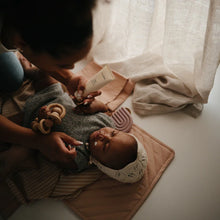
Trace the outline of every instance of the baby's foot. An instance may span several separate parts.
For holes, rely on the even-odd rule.
[[[21,53],[17,52],[16,55],[18,58],[23,68],[25,76],[26,77],[34,80],[34,79],[38,78],[39,69],[29,62]]]

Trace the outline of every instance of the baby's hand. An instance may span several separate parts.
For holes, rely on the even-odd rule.
[[[95,99],[95,97],[101,95],[101,91],[96,91],[91,93],[85,97],[83,97],[83,94],[79,94],[77,90],[74,94],[74,96],[72,96],[72,98],[74,102],[77,106],[80,105],[88,105],[92,103]]]
[[[94,98],[93,97],[93,101],[92,102],[85,105],[84,103],[81,104],[77,106],[73,109],[76,114],[93,114],[99,112],[107,112],[108,110],[106,106],[103,102],[99,101]]]

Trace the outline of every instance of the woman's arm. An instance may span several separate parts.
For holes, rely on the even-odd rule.
[[[41,70],[35,66],[30,63],[21,53],[17,52],[16,54],[24,70],[26,76],[34,80],[42,78],[42,73],[44,76],[47,75],[53,77],[53,78],[62,83],[66,86],[68,90],[71,95],[74,95],[74,92],[78,90],[79,91],[83,91],[85,87],[87,81],[85,77],[81,75],[75,74],[70,70],[68,69],[57,69],[56,71],[46,72]]]
[[[84,89],[87,81],[85,77],[84,76],[72,73],[70,70],[66,69],[64,69],[54,72],[49,72],[50,77],[51,76],[60,82],[64,84],[67,88],[71,95],[74,95],[74,92],[78,90],[79,92],[81,89],[82,93]]]
[[[27,145],[31,146],[31,142],[33,141],[34,137],[34,132],[30,129],[23,127],[11,121],[5,117],[1,115],[0,116],[0,139],[1,141],[10,143],[15,144],[19,144],[24,146]]]
[[[82,144],[80,142],[62,132],[53,132],[48,135],[44,135],[38,134],[28,128],[23,127],[11,121],[4,117],[5,116],[0,115],[0,140],[7,143],[16,144],[26,147],[39,150],[41,153],[51,161],[59,164],[62,166],[67,166],[74,169],[75,167],[73,162],[76,155],[76,152],[74,148],[70,149],[65,146],[71,145],[73,146]]]

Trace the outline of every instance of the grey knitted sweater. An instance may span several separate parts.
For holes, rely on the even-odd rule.
[[[42,90],[31,97],[27,101],[24,110],[25,114],[24,119],[24,127],[30,127],[32,122],[37,116],[39,110],[41,106],[47,105],[51,103],[59,103],[63,105],[66,109],[66,114],[62,121],[61,125],[58,125],[53,128],[53,131],[58,131],[63,132],[76,139],[84,143],[83,145],[76,147],[77,155],[75,159],[78,169],[77,171],[79,172],[87,168],[89,159],[89,153],[85,146],[85,143],[88,142],[89,136],[93,131],[98,130],[103,127],[114,127],[113,121],[110,117],[103,113],[98,113],[91,115],[78,115],[73,112],[73,108],[75,105],[72,100],[67,93],[64,92],[59,83],[56,83]]]

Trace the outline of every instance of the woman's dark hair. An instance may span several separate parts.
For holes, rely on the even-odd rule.
[[[81,49],[86,46],[93,33],[92,26],[92,10],[95,4],[95,0],[24,0],[7,0],[7,4],[5,4],[3,15],[3,27],[6,25],[16,30],[22,37],[25,42],[36,52],[46,52],[55,57],[59,57],[75,50],[76,51]]]

